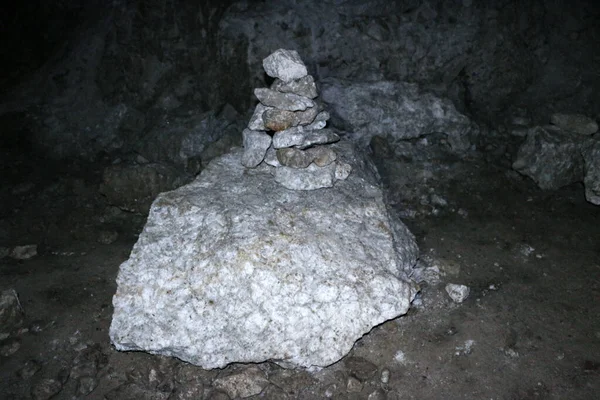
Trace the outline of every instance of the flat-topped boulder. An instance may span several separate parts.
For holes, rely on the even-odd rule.
[[[235,362],[250,363],[270,360],[284,367],[324,367],[337,361],[348,353],[356,341],[375,326],[406,313],[416,292],[415,287],[406,277],[416,262],[418,250],[413,236],[403,224],[389,215],[372,164],[353,151],[352,144],[339,142],[334,148],[352,173],[332,188],[307,191],[289,190],[275,181],[273,173],[286,167],[274,168],[264,164],[254,169],[245,168],[241,162],[243,152],[238,150],[212,161],[195,181],[176,190],[159,195],[152,205],[147,223],[128,260],[121,265],[117,280],[118,288],[113,300],[114,313],[110,331],[111,340],[118,350],[136,350],[175,357],[205,368],[220,368]]]

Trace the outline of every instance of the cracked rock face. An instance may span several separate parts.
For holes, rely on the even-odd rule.
[[[128,260],[121,265],[117,280],[118,288],[113,300],[114,313],[110,331],[111,340],[118,350],[139,350],[176,357],[204,368],[220,368],[234,362],[249,363],[270,360],[284,367],[325,367],[345,356],[357,340],[378,324],[406,313],[415,294],[415,287],[404,277],[416,262],[418,250],[413,236],[400,221],[390,218],[371,165],[353,152],[350,144],[336,144],[336,151],[353,169],[353,173],[332,188],[312,191],[288,190],[273,179],[272,172],[284,169],[265,166],[249,170],[241,164],[242,151],[238,150],[213,161],[193,183],[160,195],[153,204],[147,223]]]

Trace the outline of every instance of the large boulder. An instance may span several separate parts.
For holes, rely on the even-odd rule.
[[[353,82],[329,78],[321,84],[321,98],[330,107],[333,121],[346,130],[353,132],[363,145],[368,143],[373,136],[389,136],[393,143],[399,140],[414,138],[434,133],[445,133],[449,144],[454,152],[461,153],[470,148],[470,135],[478,132],[477,126],[471,122],[469,118],[457,111],[451,101],[423,91],[415,84],[403,82],[382,81],[378,82]]]
[[[275,182],[272,175],[274,168],[264,164],[252,170],[241,165],[242,150],[238,150],[212,161],[195,181],[174,191],[163,193],[154,201],[145,227],[128,260],[121,265],[117,280],[118,288],[113,300],[114,313],[110,331],[111,340],[118,350],[139,350],[176,357],[204,368],[220,368],[235,362],[261,362],[270,360],[284,367],[324,367],[337,361],[349,352],[355,341],[377,325],[406,313],[417,290],[406,276],[416,262],[418,250],[413,236],[401,222],[388,214],[373,166],[353,151],[353,147],[346,142],[336,148],[338,155],[354,169],[351,175],[331,188],[308,191],[289,190]]]
[[[538,125],[528,130],[526,139],[519,149],[515,160],[512,165],[513,169],[533,179],[542,190],[555,190],[561,187],[583,180],[583,169],[584,161],[582,155],[582,151],[586,142],[581,135],[574,135],[551,126],[542,127]]]

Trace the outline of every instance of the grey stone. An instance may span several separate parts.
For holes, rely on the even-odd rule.
[[[272,146],[267,150],[266,156],[265,154],[264,162],[268,165],[274,167],[279,167],[282,165],[279,161],[277,157],[276,149]]]
[[[308,108],[304,111],[298,111],[294,112],[295,122],[299,125],[305,126],[311,124],[319,114],[319,109],[316,105],[315,107]],[[316,129],[314,128],[307,128],[310,129]]]
[[[328,147],[322,146],[318,146],[307,149],[306,151],[314,164],[319,167],[323,167],[328,165],[335,161],[337,157],[337,155],[335,151]]]
[[[285,83],[302,78],[307,75],[307,70],[297,51],[293,50],[279,49],[263,60],[263,67],[268,76],[281,79]]]
[[[312,75],[307,75],[299,79],[287,82],[285,82],[279,79],[276,79],[271,86],[271,89],[284,93],[292,93],[312,99],[318,97],[317,89]]]
[[[266,88],[257,88],[253,91],[255,95],[262,104],[269,107],[273,107],[278,109],[292,111],[303,111],[309,108],[317,106],[314,101],[306,97],[297,95],[292,93],[282,93]]]
[[[242,152],[238,150],[212,161],[195,181],[174,191],[163,193],[154,202],[146,224],[128,259],[121,265],[117,279],[117,291],[113,299],[114,312],[110,330],[111,341],[118,350],[140,350],[174,357],[205,368],[220,368],[232,363],[252,363],[270,360],[284,367],[324,367],[337,361],[349,352],[355,342],[375,326],[406,313],[416,292],[415,285],[405,278],[417,260],[418,250],[413,236],[403,224],[388,214],[373,164],[354,151],[351,143],[338,143],[333,150],[355,169],[348,178],[331,189],[319,191],[289,190],[275,182],[269,169],[246,170],[240,163]]]
[[[309,191],[324,188],[329,188],[333,187],[336,180],[336,164],[333,163],[324,167],[319,167],[312,163],[305,168],[296,168],[284,166],[280,167],[275,170],[275,181],[287,188],[292,190]]]
[[[329,129],[323,129],[319,130],[305,130],[305,136],[302,144],[298,145],[299,148],[304,149],[315,145],[322,144],[328,144],[337,142],[341,139],[336,133]]]
[[[263,125],[266,129],[271,130],[276,132],[283,131],[297,125],[298,123],[295,112],[270,108],[269,111],[264,113],[262,117],[263,119]],[[310,108],[307,110],[311,110],[314,108]]]
[[[450,283],[445,286],[445,290],[453,301],[457,303],[461,303],[469,296],[470,292],[470,287],[463,285]]]
[[[322,111],[317,114],[317,115],[312,122],[308,125],[306,127],[307,130],[316,130],[323,129],[326,125],[327,122],[330,118],[330,114],[326,111]]]
[[[595,139],[591,141],[585,148],[582,153],[583,153],[585,164],[585,171],[584,182],[586,199],[591,203],[596,205],[600,205],[600,140]]]
[[[267,149],[271,146],[272,138],[264,132],[256,131],[245,129],[243,132],[243,139],[244,153],[242,157],[242,164],[246,167],[253,168],[259,165],[264,159]]]
[[[262,105],[264,104],[258,103],[248,125],[248,129],[256,131],[263,131],[271,128],[266,127],[263,119],[264,113],[269,110],[273,110],[273,108]]]
[[[581,154],[583,139],[577,136],[547,130],[541,127],[534,127],[529,130],[525,141],[518,150],[516,159],[511,167],[520,173],[529,177],[535,181],[539,187],[545,190],[553,190],[583,180],[583,158]]]
[[[418,137],[434,133],[445,133],[452,149],[457,153],[466,152],[470,147],[470,135],[478,130],[468,117],[458,112],[450,100],[440,98],[431,93],[423,91],[414,83],[384,81],[378,82],[357,82],[328,78],[322,81],[321,97],[330,107],[337,120],[335,123],[354,133],[354,138],[366,147],[374,135],[388,136],[393,144],[400,140]]]
[[[224,377],[217,378],[213,381],[213,385],[215,388],[224,392],[231,398],[246,398],[261,393],[269,384],[266,374],[261,369],[256,366],[252,366],[243,370]]]
[[[363,387],[364,386],[362,382],[356,378],[352,376],[351,376],[347,378],[346,388],[347,392],[352,393],[357,393],[362,391]]]
[[[368,380],[375,376],[378,369],[377,365],[362,357],[351,356],[345,359],[344,364],[349,371],[351,375],[363,382]]]
[[[303,127],[295,127],[275,133],[273,137],[273,147],[276,149],[281,149],[289,147],[301,145],[304,143],[306,134]]]
[[[596,121],[582,114],[570,114],[556,113],[551,116],[550,122],[555,125],[566,131],[582,135],[591,135],[598,131],[598,125]]]
[[[338,180],[343,180],[347,179],[350,174],[352,170],[352,166],[350,164],[342,162],[336,162],[336,166],[334,174],[335,179]]]
[[[277,158],[278,160],[283,166],[298,169],[303,169],[309,166],[313,160],[312,156],[309,152],[294,148],[281,148],[276,150]]]

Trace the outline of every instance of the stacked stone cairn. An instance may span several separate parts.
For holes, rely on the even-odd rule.
[[[324,129],[330,114],[322,109],[314,100],[318,95],[314,79],[307,70],[298,53],[293,50],[279,49],[263,60],[263,66],[266,73],[275,79],[270,88],[258,88],[253,91],[259,102],[247,128],[243,132],[244,153],[242,157],[242,164],[248,168],[255,168],[263,164],[275,167],[275,180],[288,189],[301,190],[310,190],[333,186],[335,180],[345,180],[351,172],[351,166],[339,160],[333,144],[341,139],[332,129]]]

